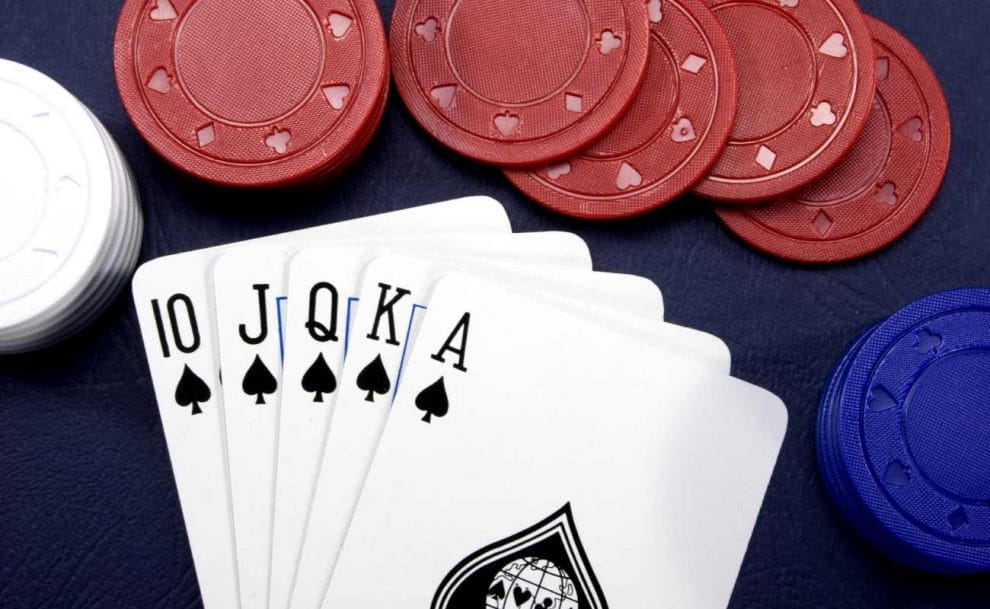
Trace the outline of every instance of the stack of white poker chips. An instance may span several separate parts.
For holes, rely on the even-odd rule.
[[[0,355],[37,350],[67,338],[91,323],[113,300],[130,277],[137,260],[143,227],[138,191],[124,156],[102,124],[82,103],[52,79],[28,67],[0,59]]]

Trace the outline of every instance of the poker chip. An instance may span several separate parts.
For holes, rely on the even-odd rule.
[[[577,156],[538,169],[505,171],[509,180],[535,201],[563,214],[591,219],[604,219],[634,216],[666,204],[690,188],[707,173],[722,151],[733,125],[737,100],[735,63],[728,39],[713,15],[700,0],[669,0],[651,5],[649,12],[651,27],[649,62],[643,84],[631,107],[611,131]]]
[[[870,17],[869,24],[875,38],[877,90],[865,131],[848,156],[822,180],[796,194],[762,206],[720,207],[716,212],[725,225],[746,242],[763,251],[783,258],[810,263],[836,262],[860,257],[885,247],[901,236],[917,222],[933,201],[946,171],[950,144],[950,120],[945,100],[936,77],[918,50],[888,25]]]
[[[840,512],[869,543],[892,559],[913,568],[940,573],[959,574],[990,571],[990,465],[987,451],[990,414],[985,397],[990,371],[990,290],[968,289],[937,294],[913,303],[863,334],[846,353],[823,394],[818,423],[818,453],[824,485]]]
[[[389,75],[388,52],[380,16],[373,0],[127,0],[121,12],[115,42],[115,70],[124,106],[141,135],[161,156],[181,170],[214,183],[243,187],[283,187],[319,181],[336,175],[359,156],[379,124],[387,95]]]
[[[823,176],[845,156],[866,126],[874,93],[875,75],[872,39],[862,13],[854,0],[706,0],[725,30],[736,57],[739,74],[739,101],[735,124],[727,146],[708,177],[694,189],[705,197],[727,202],[751,202],[772,199],[801,188]]]
[[[396,88],[413,116],[427,132],[444,145],[472,159],[505,167],[536,166],[567,158],[599,139],[619,120],[633,100],[644,77],[650,45],[648,3],[641,0],[565,0],[550,3],[527,0],[397,0],[390,29],[390,44]]]
[[[134,181],[124,157],[105,128],[86,107],[58,84],[35,70],[10,61],[0,60],[0,154],[6,171],[0,176],[0,197],[4,202],[0,225],[0,353],[7,354],[35,350],[67,338],[91,323],[119,293],[134,268],[140,247],[143,222]]]

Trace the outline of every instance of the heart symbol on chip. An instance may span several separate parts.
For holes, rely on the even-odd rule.
[[[632,187],[639,187],[642,183],[642,177],[640,173],[627,162],[623,162],[621,165],[616,178],[616,185],[619,190],[625,190]]]
[[[552,180],[556,180],[571,173],[571,164],[567,161],[563,161],[547,168],[547,176]]]
[[[874,198],[877,203],[893,206],[897,203],[897,196],[895,186],[892,182],[886,182],[877,192]]]
[[[152,75],[147,84],[147,87],[152,90],[162,94],[166,94],[170,92],[171,88],[171,82],[167,72],[164,68],[158,68]]]
[[[415,28],[415,32],[427,42],[432,43],[436,38],[436,36],[439,31],[439,26],[438,22],[435,18],[431,17],[416,25]]]
[[[340,110],[344,107],[346,98],[350,93],[350,87],[346,85],[333,85],[322,88],[322,91],[326,99],[333,109]]]
[[[457,89],[456,85],[444,85],[433,88],[431,91],[431,95],[443,109],[453,107],[454,103],[454,97]]]
[[[839,33],[837,32],[830,35],[821,46],[819,49],[820,52],[826,55],[837,58],[844,58],[848,53],[848,49],[844,42],[844,37]]]
[[[907,121],[898,128],[899,133],[906,138],[914,142],[921,142],[923,138],[922,129],[923,124],[921,118],[915,117]]]
[[[657,23],[661,22],[663,17],[661,0],[648,0],[647,5],[649,18],[652,23]]]
[[[155,21],[165,21],[177,19],[177,14],[170,0],[158,0],[155,7],[150,14],[150,18]]]
[[[334,38],[339,39],[343,38],[349,30],[353,22],[352,18],[341,13],[334,12],[329,15],[328,20],[328,26],[330,31]]]
[[[782,7],[793,8],[798,6],[800,0],[779,0],[779,5]]]
[[[681,143],[696,140],[696,133],[690,120],[686,117],[682,117],[678,122],[674,124],[671,137],[674,142]]]
[[[278,154],[285,154],[288,149],[288,145],[291,138],[290,132],[276,129],[273,134],[267,137],[265,141],[266,145],[273,149]]]
[[[597,41],[602,55],[607,55],[612,51],[618,49],[622,46],[622,39],[609,30],[604,30]]]
[[[832,109],[830,103],[826,102],[821,102],[818,105],[811,109],[811,116],[810,121],[813,126],[818,127],[825,125],[834,125],[837,118]]]
[[[519,117],[508,112],[496,115],[494,119],[495,126],[502,135],[507,137],[517,129],[520,123]]]

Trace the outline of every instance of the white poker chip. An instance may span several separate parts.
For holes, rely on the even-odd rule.
[[[92,322],[113,300],[132,273],[140,247],[143,223],[137,190],[127,162],[107,131],[80,101],[50,78],[28,67],[0,59],[0,162],[5,169],[0,177],[0,271],[0,353],[15,353],[39,349],[69,337]]]

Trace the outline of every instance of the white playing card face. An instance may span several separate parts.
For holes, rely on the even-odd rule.
[[[227,380],[222,386],[233,519],[240,581],[242,609],[265,609],[269,604],[269,567],[272,554],[273,520],[273,498],[276,474],[276,440],[279,424],[282,347],[280,323],[287,303],[284,286],[285,268],[297,242],[284,242],[274,245],[234,246],[217,260],[214,269],[214,289],[220,364]],[[549,271],[590,268],[590,256],[586,244],[575,235],[557,232],[495,235],[444,236],[431,233],[416,235],[413,240],[395,236],[380,243],[409,243],[414,247],[448,254],[471,255],[488,259],[526,260]],[[290,446],[294,443],[293,435],[285,435]],[[344,238],[335,241],[349,244],[353,239]],[[322,267],[330,266],[333,262],[324,259]]]
[[[470,606],[504,609],[520,606],[570,609],[661,606],[682,609],[723,609],[727,604],[783,438],[787,413],[781,401],[767,392],[694,363],[647,341],[637,340],[491,286],[452,277],[438,284],[322,607],[455,609]]]
[[[358,307],[360,280],[369,261],[387,251],[411,252],[420,255],[455,255],[459,260],[514,261],[541,268],[548,274],[591,269],[590,254],[584,241],[569,233],[548,232],[498,235],[392,238],[377,244],[304,247],[291,259],[286,303],[285,364],[282,385],[283,401],[273,394],[278,405],[278,436],[287,439],[277,450],[275,477],[275,501],[272,515],[269,608],[288,607],[310,503],[332,413],[347,340],[347,319]],[[625,305],[662,313],[660,291],[647,280],[628,277],[624,284],[635,283],[640,295],[647,291],[653,298],[629,298]],[[256,430],[249,445],[244,448],[257,456],[267,454]],[[253,469],[244,473],[258,493],[264,478]],[[616,298],[631,294],[631,290],[618,290]],[[232,333],[239,329],[229,324],[225,331]],[[241,281],[242,286],[254,285],[257,281]],[[218,308],[220,304],[220,284],[218,279]]]
[[[135,272],[132,289],[141,330],[204,604],[211,609],[239,608],[238,585],[229,500],[222,397],[220,391],[210,265],[229,245],[160,258],[143,265]],[[508,219],[498,202],[484,197],[473,197],[250,241],[254,246],[286,240],[341,236],[365,231],[386,232],[444,230],[475,232],[508,232]]]
[[[401,379],[401,363],[434,284],[441,275],[456,271],[470,271],[498,285],[508,285],[538,294],[540,298],[556,302],[563,308],[617,328],[642,332],[645,324],[652,333],[674,343],[687,354],[693,354],[727,374],[730,357],[724,343],[710,335],[661,323],[659,291],[653,283],[638,277],[597,273],[550,274],[529,268],[505,267],[474,261],[429,260],[409,256],[387,255],[373,261],[366,271],[361,292],[363,305],[358,308],[324,455],[310,510],[311,514],[292,598],[292,606],[310,607],[319,604],[388,414],[391,399]],[[382,306],[401,293],[405,293],[387,312]]]

